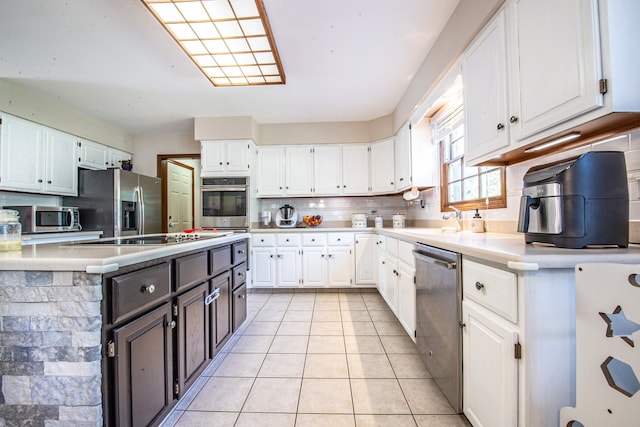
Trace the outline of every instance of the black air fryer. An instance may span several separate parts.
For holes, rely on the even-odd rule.
[[[588,246],[612,246],[627,247],[629,230],[629,200],[625,157],[623,152],[605,151],[592,151],[564,161],[534,167],[528,170],[523,179],[523,190],[521,199],[518,232],[525,232],[525,243],[548,243],[563,248],[582,248]]]

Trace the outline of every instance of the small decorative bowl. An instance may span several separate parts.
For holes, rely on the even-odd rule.
[[[304,223],[308,226],[313,227],[320,225],[322,222],[322,216],[318,215],[306,215],[302,218]]]

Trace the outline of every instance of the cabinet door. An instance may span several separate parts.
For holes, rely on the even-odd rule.
[[[463,330],[463,391],[464,413],[474,427],[508,427],[517,425],[518,388],[517,383],[518,362],[514,357],[514,347],[518,338],[515,327],[490,312],[471,302],[463,301],[463,321],[465,326]]]
[[[346,145],[342,147],[342,190],[343,194],[355,195],[358,194],[369,194],[369,144],[359,144],[357,145]]]
[[[270,196],[279,196],[284,194],[284,149],[281,147],[259,147],[258,152],[257,179],[257,197]]]
[[[115,149],[110,147],[108,150],[109,165],[113,168],[121,168],[122,164],[120,163],[125,160],[132,160],[132,154],[124,151]]]
[[[599,92],[599,80],[601,76],[597,1],[555,0],[515,0],[509,10],[512,15],[514,33],[509,35],[509,40],[513,42],[510,53],[511,72],[510,81],[517,83],[517,89],[512,91],[512,103],[514,108],[510,115],[518,119],[510,129],[512,140],[519,140],[598,107],[603,104],[603,96]],[[468,85],[465,79],[465,92]]]
[[[1,179],[0,184],[3,189],[34,192],[39,192],[43,186],[44,178],[43,158],[44,128],[34,123],[7,115],[2,115],[0,164],[1,170]]]
[[[314,195],[338,195],[342,193],[342,150],[340,145],[328,145],[326,146],[315,146],[313,155],[314,159],[314,166],[313,170],[314,174]]]
[[[225,145],[223,141],[201,141],[201,170],[205,172],[225,172],[225,162],[226,162],[224,154]]]
[[[249,162],[249,154],[251,145],[249,141],[227,141],[225,153],[226,157],[225,165],[228,172],[248,172],[250,167]]]
[[[313,185],[312,181],[313,175],[312,166],[312,152],[310,146],[285,147],[285,167],[286,165],[285,180],[286,183],[285,190],[286,195],[311,195]]]
[[[376,270],[377,266],[376,261],[377,254],[376,245],[377,236],[373,234],[360,234],[355,236],[355,281],[356,285],[374,285],[376,282]]]
[[[326,286],[327,282],[327,259],[326,249],[323,247],[303,247],[302,253],[303,286],[318,287]]]
[[[193,289],[178,296],[176,301],[177,309],[177,356],[179,393],[180,397],[184,395],[205,368],[209,360],[209,344],[210,328],[209,309],[205,304],[205,300],[209,292],[208,282],[204,282]]]
[[[272,287],[276,285],[276,253],[275,248],[271,247],[267,248],[254,248],[252,252],[253,276],[252,286],[257,287]]]
[[[486,155],[509,145],[508,101],[507,88],[508,83],[507,74],[506,21],[505,13],[502,9],[483,30],[464,54],[462,65],[464,86],[465,154],[465,160],[469,162],[475,158]]]
[[[110,161],[108,153],[109,150],[107,146],[86,140],[80,140],[77,142],[79,151],[78,161],[78,165],[85,168],[97,170],[105,170],[109,165]]]
[[[386,300],[386,267],[385,244],[385,236],[377,235],[376,238],[376,244],[377,248],[376,252],[377,258],[377,268],[376,273],[377,289],[381,296]]]
[[[116,357],[112,359],[114,364],[115,416],[118,426],[145,426],[159,423],[168,412],[173,402],[172,389],[173,377],[172,332],[169,326],[172,320],[170,303],[166,304],[112,332],[116,348]]]
[[[299,286],[302,278],[301,275],[301,260],[300,249],[296,248],[278,248],[277,253],[277,286],[290,287],[295,287]]]
[[[232,332],[231,305],[231,277],[229,271],[212,279],[210,287],[210,295],[213,300],[209,303],[211,324],[210,326],[211,334],[211,359],[219,351],[230,337]]]
[[[397,259],[387,257],[385,260],[385,293],[383,296],[392,311],[397,317],[398,311],[398,282]]]
[[[395,169],[395,178],[396,192],[410,188],[412,185],[412,160],[411,133],[409,123],[404,124],[396,134],[394,151]]]
[[[398,319],[411,338],[415,341],[416,327],[416,290],[414,280],[415,274],[415,270],[410,268],[403,263],[399,261],[398,266],[399,277],[398,275]]]
[[[76,138],[69,134],[53,130],[47,130],[45,142],[45,180],[43,190],[48,193],[73,196],[77,195],[78,177],[76,162]]]
[[[233,332],[237,331],[239,327],[243,324],[246,319],[247,315],[247,289],[246,284],[243,284],[237,288],[233,292],[233,300],[232,304],[233,320]]]
[[[393,139],[388,139],[371,144],[371,191],[374,193],[380,193],[391,192],[395,190],[394,179],[395,179],[394,164],[394,143]]]
[[[349,287],[352,283],[352,267],[353,261],[351,248],[347,247],[327,247],[328,261],[328,285],[336,287]]]

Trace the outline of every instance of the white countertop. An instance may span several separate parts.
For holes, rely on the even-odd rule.
[[[8,252],[0,252],[0,269],[7,270],[74,271],[81,271],[102,274],[116,270],[120,267],[178,254],[184,252],[202,249],[242,239],[250,238],[250,233],[235,233],[230,235],[175,244],[154,246],[137,246],[133,245],[119,246],[97,246],[67,243],[52,243],[23,246],[22,251]]]
[[[597,248],[573,249],[557,248],[549,245],[525,244],[523,234],[491,233],[473,233],[469,231],[455,232],[443,231],[438,228],[353,228],[349,227],[339,228],[306,227],[306,228],[251,229],[251,233],[288,232],[336,232],[340,231],[361,232],[374,232],[414,243],[418,242],[489,261],[505,265],[512,269],[521,271],[554,268],[574,268],[577,263],[601,263],[606,262],[630,264],[635,263],[640,264],[640,245],[631,245],[627,248],[617,248],[613,247]]]

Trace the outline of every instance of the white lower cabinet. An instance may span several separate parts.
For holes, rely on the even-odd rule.
[[[416,328],[416,302],[415,273],[415,269],[401,261],[398,264],[398,319],[408,334],[415,340]]]
[[[463,314],[463,403],[464,413],[474,427],[502,427],[557,426],[561,407],[575,405],[575,269],[533,269],[535,264],[522,263],[526,270],[511,270],[507,266],[477,259],[470,259],[463,254],[462,268]]]
[[[307,287],[350,287],[353,282],[352,274],[353,254],[353,233],[311,233],[302,235],[303,285]]]
[[[463,397],[464,413],[474,427],[508,427],[517,426],[518,360],[514,358],[514,346],[517,342],[518,336],[515,326],[473,302],[463,301],[463,372]]]
[[[384,260],[379,262],[380,274],[384,275],[384,281],[379,287],[379,291],[410,337],[415,341],[416,315],[415,263],[413,255],[414,244],[386,236],[381,244],[384,246]]]
[[[376,268],[377,270],[376,258],[377,254],[376,249],[377,236],[374,234],[355,234],[355,281],[356,285],[367,285],[374,286],[376,283]]]
[[[252,254],[253,264],[253,287],[349,287],[353,285],[354,263],[354,233],[348,232],[321,233],[316,232],[300,233],[284,232],[280,233],[264,233],[254,234]]]
[[[299,286],[301,281],[301,265],[300,234],[287,234],[283,239],[277,239],[275,234],[264,234],[253,240],[252,258],[253,266],[253,287],[290,287]]]

